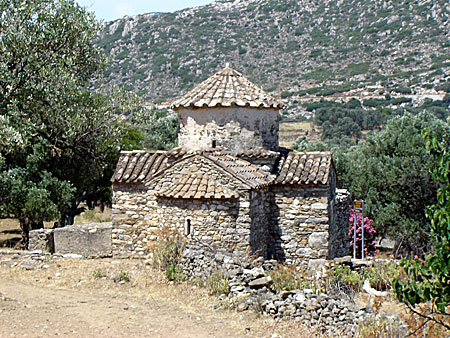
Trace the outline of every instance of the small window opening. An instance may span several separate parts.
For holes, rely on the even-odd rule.
[[[212,148],[216,148],[217,147],[217,143],[216,140],[212,140]]]
[[[185,236],[189,236],[191,233],[191,220],[189,219],[187,219],[185,225]]]

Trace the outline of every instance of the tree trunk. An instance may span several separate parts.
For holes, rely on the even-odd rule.
[[[54,228],[65,227],[63,226],[73,225],[74,223],[74,218],[82,213],[86,210],[84,207],[78,207],[78,203],[73,203],[71,208],[65,211],[65,212],[61,217],[59,221],[54,223]]]
[[[42,220],[38,221],[29,219],[28,217],[24,217],[19,219],[20,225],[22,232],[22,236],[21,245],[26,249],[28,249],[29,241],[29,234],[30,230],[43,229],[44,225]]]

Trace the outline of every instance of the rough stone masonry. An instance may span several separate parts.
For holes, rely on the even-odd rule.
[[[125,257],[133,256],[144,257],[148,256],[162,229],[169,228],[183,234],[190,246],[209,247],[235,257],[260,257],[299,267],[318,263],[347,254],[347,245],[344,240],[347,229],[347,221],[343,215],[348,207],[348,197],[336,195],[336,175],[331,152],[301,153],[278,147],[278,110],[283,108],[283,104],[246,79],[242,74],[228,67],[209,78],[171,105],[178,115],[179,133],[179,147],[168,151],[140,151],[122,152],[112,179],[114,196],[112,242],[114,255]],[[197,257],[196,270],[208,267],[205,257]]]

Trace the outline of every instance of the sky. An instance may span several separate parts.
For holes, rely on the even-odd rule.
[[[213,0],[76,0],[76,2],[82,6],[87,8],[89,12],[94,12],[98,20],[111,21],[122,17],[126,15],[134,15],[155,12],[173,12],[179,10],[196,6],[206,5],[207,4],[213,2]]]

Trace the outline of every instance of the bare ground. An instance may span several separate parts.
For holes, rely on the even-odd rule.
[[[293,144],[299,137],[308,135],[311,141],[316,141],[320,140],[320,130],[318,130],[317,125],[315,129],[316,133],[312,133],[313,125],[311,121],[281,121],[280,124],[279,140],[280,146],[290,148]]]
[[[208,295],[205,289],[192,284],[183,283],[178,285],[168,285],[160,275],[142,261],[134,260],[124,260],[116,261],[111,259],[93,260],[66,259],[50,257],[41,261],[34,261],[22,255],[12,255],[4,252],[0,257],[0,337],[50,337],[60,335],[70,337],[271,337],[317,337],[315,333],[293,321],[278,321],[252,313],[238,313],[228,308],[220,299]],[[121,272],[127,272],[130,277],[130,282],[114,282],[111,278]]]

